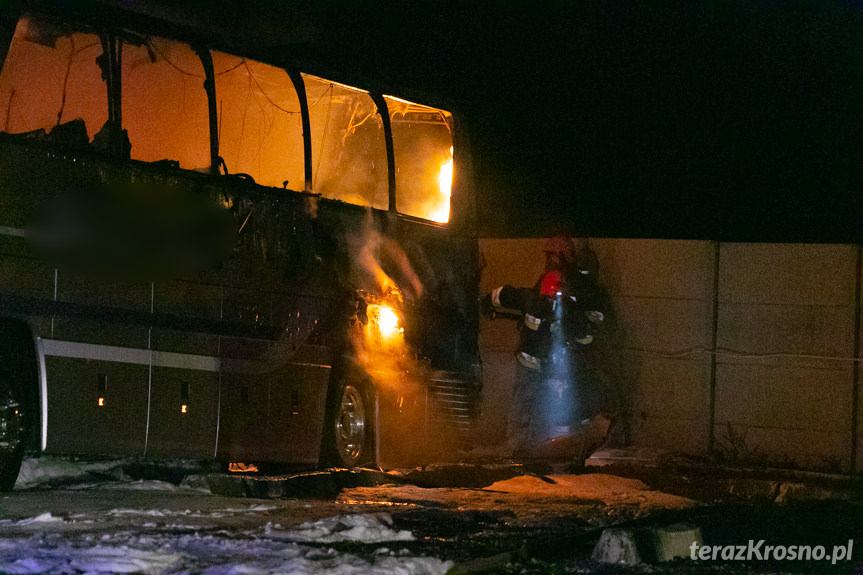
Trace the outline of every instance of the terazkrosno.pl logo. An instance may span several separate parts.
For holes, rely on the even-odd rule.
[[[834,545],[830,553],[824,545],[767,545],[765,540],[751,540],[745,545],[702,545],[694,541],[690,546],[690,559],[705,561],[711,560],[738,561],[828,561],[835,565],[837,562],[850,560],[853,552],[853,540],[848,540],[847,544]]]

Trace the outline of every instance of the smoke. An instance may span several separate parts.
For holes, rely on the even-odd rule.
[[[370,378],[385,389],[396,389],[417,386],[414,375],[419,372],[418,362],[411,354],[405,338],[405,299],[409,304],[422,296],[423,286],[407,255],[394,240],[385,236],[375,228],[372,213],[369,209],[360,233],[351,236],[348,241],[353,269],[353,281],[358,290],[359,298],[357,316],[351,331],[351,339],[357,359]],[[385,272],[385,266],[390,269],[390,273]]]
[[[396,241],[383,235],[372,226],[373,221],[370,215],[363,232],[352,239],[354,264],[367,289],[358,291],[357,312],[350,330],[351,341],[356,359],[377,389],[380,408],[381,440],[381,464],[402,466],[427,463],[451,453],[454,443],[452,431],[444,422],[430,388],[435,372],[430,363],[418,355],[415,344],[420,335],[410,330],[426,331],[430,328],[419,314],[419,300],[426,290],[408,255]]]
[[[347,243],[352,266],[352,276],[351,281],[355,289],[379,295],[385,295],[394,290],[398,290],[409,302],[415,302],[422,297],[424,290],[423,284],[408,256],[399,244],[376,229],[372,211],[368,210],[363,224],[358,233],[348,233]]]

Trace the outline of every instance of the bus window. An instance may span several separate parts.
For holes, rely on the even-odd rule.
[[[181,168],[203,170],[209,166],[209,132],[207,96],[204,87],[205,74],[199,58],[190,47],[180,42],[154,37],[150,37],[140,44],[124,43],[122,47],[122,105],[123,127],[127,129],[133,159],[150,162],[165,160],[176,161]]]
[[[12,134],[45,131],[39,135],[51,134],[60,124],[68,124],[70,129],[56,131],[50,137],[56,143],[80,147],[87,144],[101,128],[108,118],[107,91],[97,60],[102,54],[100,39],[97,35],[76,30],[34,17],[23,17],[18,23],[0,79],[0,131]]]
[[[452,115],[445,111],[404,101],[393,97],[384,96],[389,110],[392,126],[396,175],[396,208],[399,213],[443,223],[449,221],[450,198],[453,176],[453,142],[451,129]]]
[[[388,206],[387,160],[382,119],[369,93],[315,77],[303,74],[310,111],[312,149],[313,189],[324,197],[385,210]]]
[[[242,173],[250,175],[256,183],[267,186],[303,190],[305,186],[301,110],[298,97],[288,74],[282,69],[245,58],[241,58],[212,51],[216,81],[216,100],[219,125],[220,155],[228,174]]]

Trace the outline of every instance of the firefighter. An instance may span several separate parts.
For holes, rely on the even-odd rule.
[[[610,298],[607,292],[598,281],[599,265],[596,253],[591,249],[587,238],[578,238],[572,265],[565,272],[568,284],[584,308],[588,310],[587,318],[596,329],[592,330],[593,338],[590,345],[578,346],[579,357],[578,406],[578,415],[580,420],[588,419],[602,413],[612,417],[619,415],[618,396],[603,369],[607,362],[611,338],[614,334],[614,320]]]
[[[577,421],[573,366],[575,347],[590,345],[603,315],[596,310],[588,309],[579,299],[567,277],[575,262],[576,254],[570,238],[557,235],[547,240],[544,250],[545,258],[545,270],[534,288],[521,288],[505,285],[496,288],[482,300],[482,309],[487,316],[500,312],[515,312],[520,318],[515,387],[507,424],[507,448],[518,457],[535,455],[545,442],[559,433],[571,428]]]

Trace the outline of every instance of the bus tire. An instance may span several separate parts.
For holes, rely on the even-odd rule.
[[[26,405],[14,390],[8,372],[1,372],[0,377],[0,492],[7,492],[12,490],[17,480],[23,458],[27,435],[26,424]]]
[[[39,418],[38,373],[37,368],[38,358],[30,329],[24,322],[6,318],[0,319],[0,492],[12,490],[16,482],[25,452],[28,448],[37,443],[37,422]]]
[[[365,379],[354,374],[349,374],[342,378],[335,388],[327,418],[324,439],[323,460],[325,464],[346,467],[353,467],[375,463],[374,403],[371,391],[372,387]]]

